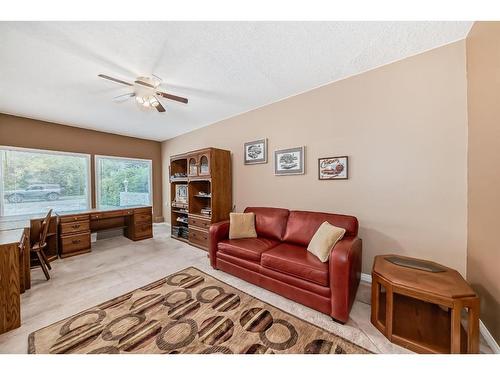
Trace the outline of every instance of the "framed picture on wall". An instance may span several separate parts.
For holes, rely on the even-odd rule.
[[[267,155],[267,139],[263,139],[250,142],[246,142],[244,145],[244,164],[246,165],[267,163],[268,160]]]
[[[339,156],[337,157],[332,157],[322,158],[318,159],[318,174],[319,180],[337,180],[348,179],[348,156]]]
[[[274,163],[275,175],[290,175],[305,174],[305,147],[301,146],[303,147],[299,147],[281,150],[276,150],[274,153]]]

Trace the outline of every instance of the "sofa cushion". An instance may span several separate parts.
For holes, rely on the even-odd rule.
[[[255,238],[258,236],[255,229],[255,213],[234,213],[230,212],[230,220],[229,239]]]
[[[329,286],[328,269],[328,263],[323,263],[314,255],[307,251],[306,247],[283,243],[263,253],[261,257],[261,266],[267,268],[300,278],[320,285]]]
[[[338,241],[343,237],[345,233],[345,229],[334,226],[329,223],[325,221],[320,226],[312,238],[307,248],[307,250],[319,258],[322,263],[327,262],[329,258],[331,250]]]
[[[255,226],[258,237],[264,237],[280,241],[282,240],[286,229],[289,210],[280,208],[260,207],[247,207],[244,212],[246,213],[251,212],[255,213]]]
[[[260,262],[261,258],[261,254],[265,251],[270,249],[279,244],[279,242],[277,241],[265,238],[249,238],[243,239],[225,240],[218,243],[218,250],[226,254],[245,259],[253,261]]]
[[[358,220],[353,216],[315,212],[303,211],[290,211],[286,229],[284,236],[283,241],[305,246],[307,247],[312,238],[322,223],[326,221],[334,226],[346,229],[345,236],[356,236],[358,231]]]

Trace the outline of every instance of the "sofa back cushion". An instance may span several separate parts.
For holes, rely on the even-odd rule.
[[[247,213],[252,211],[255,215],[255,228],[258,236],[282,241],[285,231],[290,210],[280,208],[262,207],[247,207],[244,212]]]
[[[334,226],[344,228],[346,231],[345,236],[356,236],[358,232],[358,222],[356,217],[352,216],[327,213],[303,211],[290,211],[286,229],[284,236],[283,241],[305,246],[307,246],[322,223],[326,221]]]

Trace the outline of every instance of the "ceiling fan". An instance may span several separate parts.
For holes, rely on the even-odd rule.
[[[116,102],[122,102],[134,97],[136,102],[141,108],[151,109],[155,109],[159,112],[165,112],[166,110],[160,102],[159,97],[187,104],[189,99],[167,93],[160,90],[162,79],[153,74],[152,77],[139,77],[132,83],[103,74],[99,74],[98,76],[104,79],[127,86],[133,87],[133,92],[132,92],[118,96],[112,99]]]

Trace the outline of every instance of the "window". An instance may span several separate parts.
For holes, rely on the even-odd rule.
[[[89,163],[90,159],[89,155],[26,149],[0,147],[0,216],[12,216],[45,213],[51,208],[59,212],[85,209],[89,209],[89,187],[90,173]]]
[[[152,172],[152,161],[141,159],[130,159],[114,157],[96,156],[97,206],[102,209],[117,207],[124,207],[134,205],[150,205],[152,194],[151,182]]]

